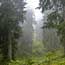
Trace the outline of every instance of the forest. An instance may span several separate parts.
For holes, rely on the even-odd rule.
[[[0,0],[0,65],[65,65],[65,0]]]

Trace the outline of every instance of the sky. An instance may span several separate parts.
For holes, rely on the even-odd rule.
[[[42,14],[39,9],[37,9],[35,8],[39,6],[39,0],[26,0],[28,4],[27,3],[27,7],[30,7],[34,12],[36,22],[37,21],[41,20],[42,18]]]

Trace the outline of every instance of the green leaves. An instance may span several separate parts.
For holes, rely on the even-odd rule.
[[[27,3],[24,3],[24,0],[1,0],[2,5],[0,7],[0,15],[1,13],[0,18],[0,44],[1,48],[0,46],[2,57],[3,63],[6,62],[8,62],[10,59],[10,55],[11,57],[12,61],[15,57],[17,45],[17,41],[16,41],[19,37],[21,32],[21,28],[19,24],[21,20],[22,23],[24,20],[24,7],[25,9],[24,5]],[[19,9],[21,11],[16,11]],[[13,53],[8,52],[10,51]],[[11,49],[10,47],[11,45]],[[14,3],[16,4],[13,4]],[[17,5],[18,4],[20,5]]]
[[[40,0],[40,4],[39,2],[40,8],[42,8],[42,12],[45,12],[43,11],[48,10],[52,8],[52,6],[50,0]]]

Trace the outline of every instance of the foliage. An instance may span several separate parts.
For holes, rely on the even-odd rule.
[[[65,50],[65,23],[62,16],[54,12],[55,13],[51,13],[48,17],[48,22],[45,22],[43,28],[44,30],[44,28],[48,28],[51,29],[49,28],[56,29],[57,34],[60,38],[60,40],[64,48],[64,49]],[[64,53],[65,53],[65,51],[64,50]],[[58,16],[58,20],[57,18]],[[56,17],[56,15],[57,15],[57,16]]]
[[[21,59],[15,61],[11,60],[12,61],[8,64],[11,65],[64,65],[65,63],[65,57],[63,57],[63,54],[62,49],[58,49],[60,50],[54,50],[45,54],[44,56],[40,57],[35,57],[33,56],[29,58]]]
[[[64,12],[64,8],[65,6],[64,5],[65,1],[63,0],[38,0],[41,2],[39,4],[39,8],[43,9],[42,10],[42,12],[49,10],[51,10],[51,9],[55,11],[62,11],[62,8]]]
[[[42,12],[47,11],[54,10],[52,11],[51,12],[51,13],[47,15],[47,22],[45,22],[43,28],[52,28],[56,29],[59,36],[62,44],[64,48],[64,55],[65,53],[65,13],[64,15],[65,9],[65,4],[64,6],[65,2],[64,0],[51,0],[53,1],[49,0],[40,0],[40,5],[42,9]],[[52,6],[51,8],[49,7]],[[48,3],[48,1],[49,1],[49,2]],[[46,9],[45,10],[45,8],[46,8]]]
[[[17,45],[17,41],[19,37],[21,32],[21,28],[19,24],[21,23],[19,22],[23,22],[24,18],[23,16],[24,12],[24,4],[25,6],[24,0],[20,1],[23,3],[21,3],[23,8],[20,8],[20,5],[16,6],[16,5],[20,3],[16,1],[19,1],[17,0],[13,1],[15,0],[0,0],[1,4],[0,9],[0,51],[2,55],[2,61],[4,64],[9,62],[11,60],[9,59],[15,60],[15,57]],[[20,13],[18,10],[18,9],[22,10]],[[12,53],[10,53],[11,50]],[[13,4],[14,3],[16,4]],[[22,13],[22,11],[23,11],[23,12]]]

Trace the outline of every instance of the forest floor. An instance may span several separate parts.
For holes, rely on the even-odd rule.
[[[65,57],[63,56],[63,52],[61,50],[57,50],[55,51],[49,52],[44,56],[41,57],[33,56],[29,58],[25,59],[21,59],[14,61],[10,60],[12,61],[8,64],[11,65],[65,65]]]

